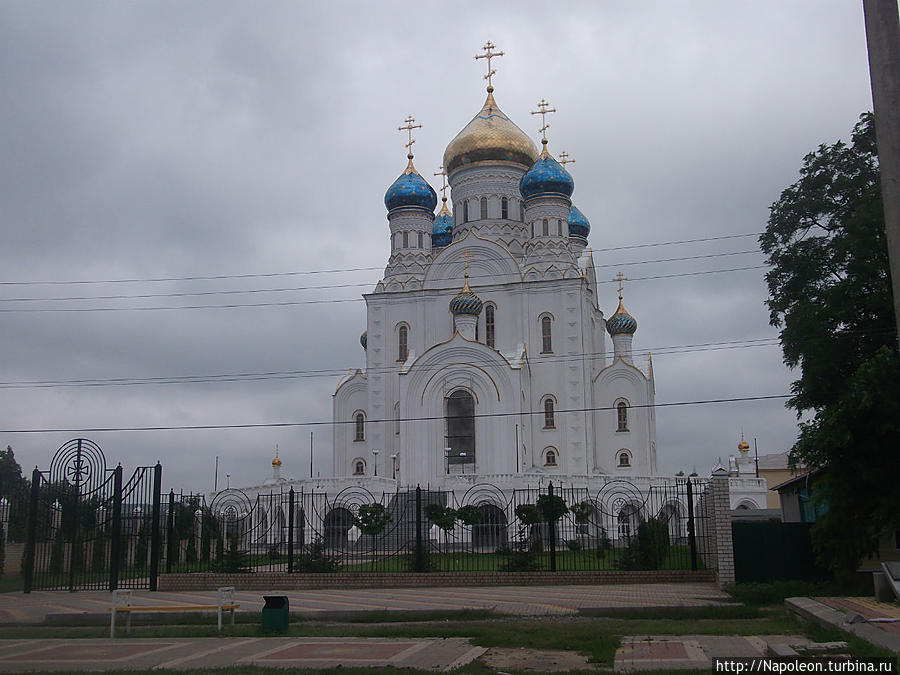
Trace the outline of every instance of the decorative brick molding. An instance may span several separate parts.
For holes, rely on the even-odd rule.
[[[515,573],[493,572],[429,573],[341,573],[319,574],[259,573],[243,574],[194,573],[186,574],[160,574],[159,579],[159,591],[190,591],[213,590],[219,587],[232,585],[242,591],[291,590],[311,590],[318,589],[430,587],[531,585],[597,585],[601,584],[709,582],[715,580],[715,571],[660,570],[654,571],[560,572],[525,572]]]

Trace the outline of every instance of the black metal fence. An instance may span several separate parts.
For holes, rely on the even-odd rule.
[[[704,534],[713,530],[701,521],[706,516],[694,507],[707,484],[695,478],[656,483],[644,490],[629,481],[611,480],[599,491],[550,484],[541,488],[504,490],[488,483],[474,484],[466,492],[406,489],[377,496],[359,485],[335,494],[289,490],[258,494],[252,498],[235,488],[218,493],[208,506],[201,495],[163,495],[167,517],[165,532],[165,572],[219,571],[224,572],[346,572],[571,571],[703,568],[702,553],[711,549]]]
[[[537,488],[515,489],[479,482],[457,490],[404,489],[376,496],[360,483],[337,493],[288,489],[255,494],[252,498],[240,489],[226,489],[208,500],[201,494],[161,493],[162,466],[138,467],[126,481],[121,466],[109,469],[100,448],[87,439],[75,439],[60,447],[46,472],[34,470],[27,501],[18,495],[8,527],[24,530],[25,548],[22,566],[25,592],[40,589],[112,589],[124,587],[156,589],[158,574],[184,572],[423,572],[651,570],[695,570],[703,567],[704,554],[713,553],[709,509],[698,508],[708,483],[697,478],[658,480],[641,485],[624,480],[608,480],[599,490],[551,484]]]

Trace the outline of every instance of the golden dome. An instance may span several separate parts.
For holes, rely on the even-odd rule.
[[[743,433],[740,441],[737,446],[739,451],[744,452],[748,451],[750,447],[749,443],[747,443],[744,437]]]
[[[489,87],[487,98],[482,109],[457,135],[446,148],[443,159],[443,165],[447,173],[451,174],[458,168],[481,161],[505,161],[517,163],[530,168],[540,155],[533,141],[520,129],[499,109]]]
[[[282,465],[282,461],[280,459],[278,455],[278,448],[276,445],[276,451],[275,456],[272,461],[271,463],[273,467],[279,467]]]

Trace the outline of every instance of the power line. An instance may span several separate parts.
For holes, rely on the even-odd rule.
[[[323,369],[187,375],[157,376],[142,378],[95,378],[79,380],[59,380],[13,381],[0,382],[0,389],[117,386],[129,386],[159,384],[182,384],[254,381],[344,376],[355,369],[346,367],[336,368]],[[646,356],[653,352],[656,356],[766,346],[778,346],[778,337],[654,347],[650,349],[633,352],[634,357]],[[595,360],[605,357],[603,351],[547,357],[537,356],[531,359],[534,365],[540,364]],[[366,376],[379,373],[400,373],[402,365],[383,367],[369,367],[365,372]],[[438,370],[445,367],[442,363],[429,366],[419,366],[426,370]],[[485,366],[495,365],[483,360],[470,362]]]
[[[193,425],[117,427],[69,428],[37,429],[1,429],[3,433],[14,434],[138,432],[197,430],[213,430],[329,426],[349,424],[356,424],[355,420],[318,421]],[[685,401],[635,405],[631,408],[662,408],[782,399],[791,398],[788,394]],[[444,416],[427,416],[414,418],[372,419],[366,420],[366,424],[443,420]],[[529,415],[544,415],[543,409],[534,411],[526,411],[474,414],[475,418],[487,418],[510,417]],[[616,410],[615,406],[605,406],[558,410],[554,412],[561,414]]]
[[[0,286],[61,285],[138,283],[149,283],[187,281],[204,281],[234,279],[265,278],[351,272],[380,270],[383,266],[374,267],[340,268],[300,271],[211,275],[203,276],[159,277],[104,279],[84,280],[41,280],[19,281],[0,281]],[[629,245],[615,247],[591,249],[596,253],[643,248],[706,242],[760,236],[761,232],[750,233],[671,241]]]
[[[97,307],[23,308],[0,308],[0,313],[41,313],[64,312],[103,312],[126,311],[158,311],[212,309],[228,309],[262,307],[277,307],[351,302],[362,302],[365,298],[356,297],[352,298],[334,298],[310,300],[275,301],[266,302],[160,306]],[[629,281],[638,281],[663,279],[763,269],[768,268],[767,264],[723,269],[678,273],[640,277],[632,277]],[[604,280],[599,283],[611,283]],[[478,288],[485,289],[484,284]]]
[[[70,296],[44,297],[22,297],[0,298],[0,303],[13,302],[52,302],[98,300],[142,299],[180,297],[193,297],[258,293],[273,293],[350,288],[372,287],[378,282],[365,282],[361,283],[331,284],[313,286],[305,286],[223,290],[162,293]],[[688,261],[730,256],[761,253],[758,249],[744,251],[724,252],[702,255],[599,265],[594,264],[595,268],[623,267],[647,264]],[[520,275],[484,274],[470,274],[470,279],[488,278],[496,281],[498,277],[509,276],[516,282],[520,279]],[[612,280],[605,280],[600,283],[612,283]],[[505,282],[497,281],[494,286]]]

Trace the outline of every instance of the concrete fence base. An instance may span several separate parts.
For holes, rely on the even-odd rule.
[[[189,591],[212,590],[222,586],[233,586],[243,591],[383,588],[527,585],[531,586],[552,585],[593,585],[606,584],[711,582],[716,580],[714,571],[668,570],[664,571],[535,572],[508,573],[504,572],[413,573],[334,573],[312,574],[264,573],[240,574],[211,573],[161,574],[159,578],[159,591]]]

